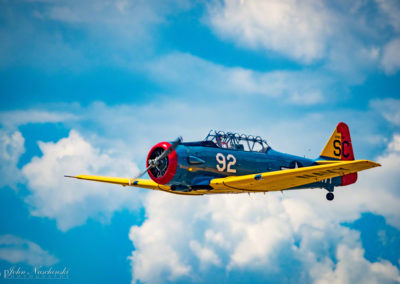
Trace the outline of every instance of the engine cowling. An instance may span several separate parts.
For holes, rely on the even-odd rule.
[[[166,184],[170,182],[174,176],[176,172],[177,168],[177,154],[174,149],[168,156],[163,159],[159,161],[158,165],[152,168],[147,171],[149,175],[152,180],[159,184]],[[149,165],[149,160],[153,160],[159,156],[167,149],[172,145],[168,142],[160,142],[152,147],[148,154],[146,162],[146,167],[150,166]]]

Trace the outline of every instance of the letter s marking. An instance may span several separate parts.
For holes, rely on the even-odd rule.
[[[333,145],[335,149],[334,151],[334,155],[338,157],[342,156],[341,155],[341,141],[339,140],[334,140]]]

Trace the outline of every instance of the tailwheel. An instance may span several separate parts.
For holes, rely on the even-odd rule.
[[[327,200],[332,201],[334,198],[334,194],[332,192],[328,192],[326,195]]]

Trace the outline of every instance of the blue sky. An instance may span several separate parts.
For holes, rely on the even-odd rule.
[[[0,1],[0,158],[0,217],[0,274],[14,265],[28,270],[38,267],[69,268],[70,282],[204,283],[280,282],[297,283],[352,283],[357,282],[400,283],[400,194],[398,190],[400,160],[400,4],[394,0],[356,1],[238,1],[234,0],[216,1],[70,1]],[[115,176],[134,176],[144,167],[145,157],[153,144],[182,135],[185,141],[202,140],[211,128],[263,136],[275,150],[316,158],[336,125],[344,120],[350,127],[356,158],[372,159],[383,166],[360,174],[356,184],[336,190],[334,202],[327,203],[323,189],[241,196],[177,197],[163,193],[64,179],[63,174],[97,174]]]

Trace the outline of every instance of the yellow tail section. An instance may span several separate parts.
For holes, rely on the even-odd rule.
[[[322,158],[338,160],[354,160],[354,155],[351,140],[350,134],[348,126],[344,122],[340,122],[335,129],[333,133],[320,155]]]
[[[349,130],[348,126],[344,123],[340,122],[335,129],[332,135],[320,155],[320,158],[328,160],[339,160],[350,161],[354,160],[354,154]],[[356,182],[357,178],[357,173],[351,173],[341,177],[341,185],[346,185],[351,184]]]
[[[326,144],[320,155],[321,157],[326,158],[341,160],[341,148],[339,143],[340,143],[342,139],[341,135],[342,134],[337,131],[337,127],[331,136],[329,140]]]

